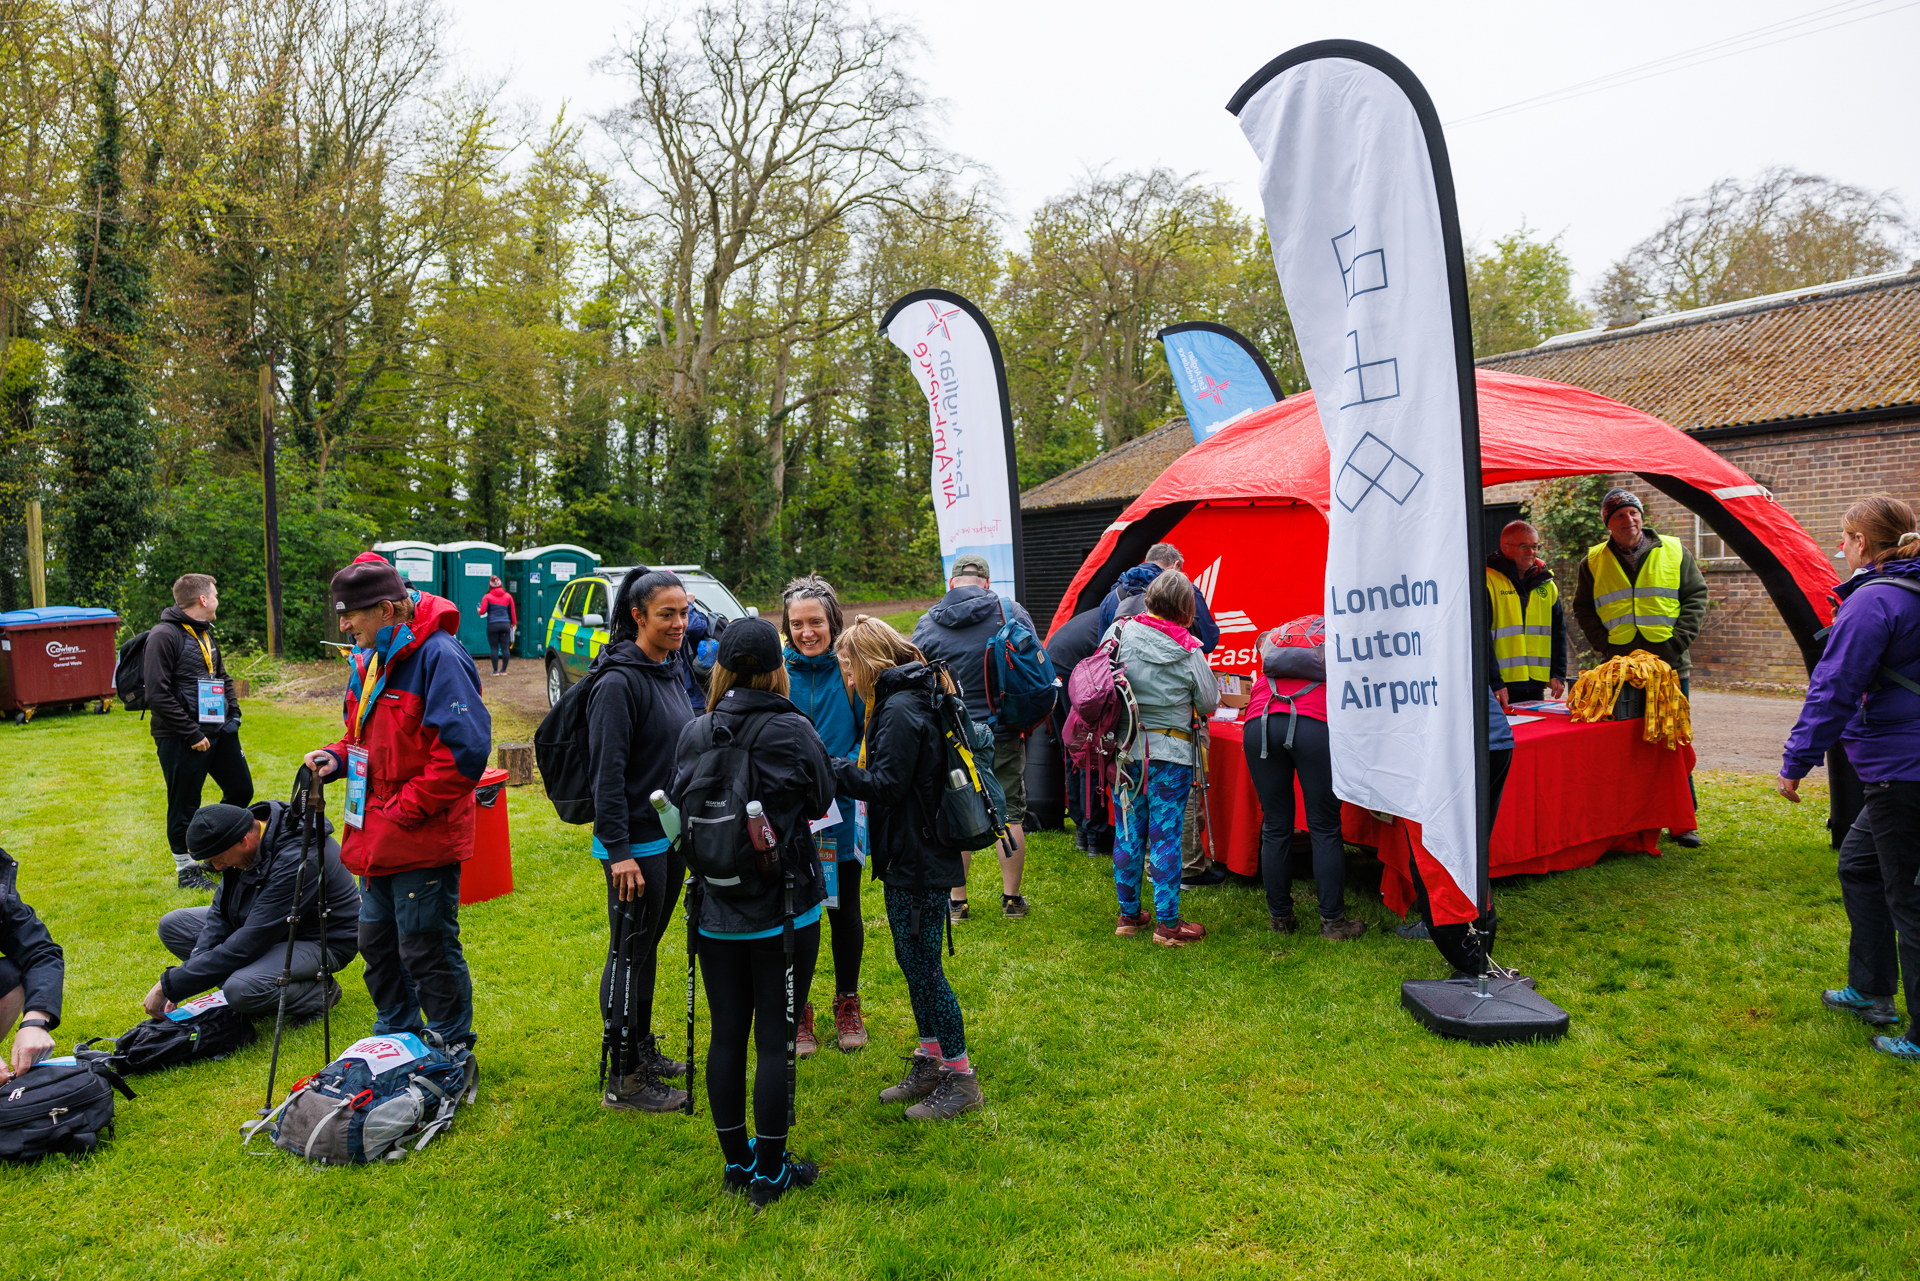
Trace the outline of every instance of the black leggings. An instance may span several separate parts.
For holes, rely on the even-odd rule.
[[[601,860],[606,882],[610,937],[600,990],[600,1005],[603,1018],[603,1071],[609,1080],[625,1076],[636,1069],[640,1044],[651,1036],[657,951],[684,881],[685,864],[676,846],[665,853],[637,860],[647,885],[642,898],[621,903],[611,872],[611,860]]]
[[[1340,802],[1332,788],[1330,742],[1326,723],[1303,715],[1294,720],[1293,747],[1285,747],[1289,717],[1284,710],[1247,724],[1243,734],[1246,764],[1261,805],[1260,868],[1271,916],[1291,915],[1291,848],[1295,816],[1293,780],[1297,772],[1305,805],[1319,913],[1323,920],[1336,920],[1344,915],[1344,854]]]
[[[964,1018],[957,999],[944,973],[941,954],[944,930],[948,927],[947,905],[948,889],[938,888],[916,891],[888,884],[884,886],[884,897],[897,960],[907,983],[920,1041],[938,1040],[943,1058],[956,1060],[966,1054]]]
[[[836,995],[857,993],[864,946],[864,931],[860,900],[863,866],[857,859],[838,860],[837,869],[839,907],[825,910],[831,926],[831,947]]]
[[[783,937],[779,935],[749,940],[721,940],[699,935],[697,943],[700,970],[711,1016],[711,1040],[706,1060],[706,1089],[715,1129],[723,1133],[745,1125],[747,1046],[751,1032],[756,1056],[753,1097],[754,1132],[763,1139],[784,1141],[788,1128],[788,1014],[787,971]],[[794,930],[792,1014],[795,1020],[807,1000],[821,939],[818,921]]]
[[[490,649],[490,661],[495,674],[507,672],[510,655],[512,632],[511,627],[497,627],[489,626],[487,632]]]

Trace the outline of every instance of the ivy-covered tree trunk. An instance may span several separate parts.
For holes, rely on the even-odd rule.
[[[76,220],[74,269],[71,284],[75,322],[65,341],[58,437],[67,475],[57,526],[59,551],[70,596],[76,604],[118,609],[150,522],[153,435],[138,357],[150,282],[124,207],[121,167],[123,140],[115,72],[103,67],[94,84],[99,129],[82,190],[86,202]]]
[[[710,430],[705,406],[681,404],[674,412],[671,448],[666,467],[665,488],[660,500],[661,558],[673,563],[707,563],[714,548],[715,521],[712,503],[714,472]]]

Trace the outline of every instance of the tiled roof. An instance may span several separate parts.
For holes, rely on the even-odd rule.
[[[1186,419],[1181,416],[1021,493],[1020,500],[1022,511],[1100,502],[1132,502],[1172,463],[1195,445]]]
[[[1649,319],[1622,329],[1565,337],[1531,349],[1482,359],[1478,364],[1584,387],[1649,413],[1684,431],[1762,423],[1920,403],[1920,269],[1867,281],[1845,282],[1753,302]]]

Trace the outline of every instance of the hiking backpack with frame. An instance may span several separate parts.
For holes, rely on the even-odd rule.
[[[1069,758],[1101,791],[1113,794],[1120,755],[1129,749],[1139,733],[1140,713],[1122,662],[1118,658],[1119,636],[1103,640],[1094,652],[1075,666],[1067,679],[1068,712],[1062,732]]]

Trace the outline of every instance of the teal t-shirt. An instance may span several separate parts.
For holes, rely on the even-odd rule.
[[[637,860],[664,854],[668,851],[672,841],[668,838],[661,838],[656,840],[631,846],[631,857]],[[591,843],[591,851],[594,857],[604,862],[610,859],[609,852],[597,836],[593,836]]]

